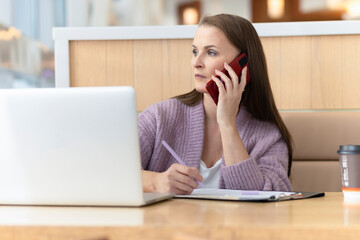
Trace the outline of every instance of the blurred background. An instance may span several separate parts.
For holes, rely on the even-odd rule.
[[[83,27],[106,26],[165,25],[197,24],[203,16],[221,13],[227,13],[239,15],[255,23],[265,22],[316,21],[343,20],[360,19],[360,0],[200,0],[196,1],[186,0],[0,0],[0,88],[55,87],[54,74],[54,43],[52,39],[52,27]]]

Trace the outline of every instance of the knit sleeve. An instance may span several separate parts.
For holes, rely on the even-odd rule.
[[[268,191],[291,191],[291,184],[287,176],[288,160],[288,151],[287,146],[280,133],[278,130],[274,128],[267,132],[266,136],[256,140],[256,142],[249,153],[250,157],[244,161],[228,166],[222,165],[220,172],[220,188],[233,189],[261,190]]]
[[[138,125],[139,137],[140,149],[141,157],[142,169],[146,170],[147,169],[151,159],[154,148],[156,136],[156,117],[153,109],[151,107],[139,114],[138,119]]]

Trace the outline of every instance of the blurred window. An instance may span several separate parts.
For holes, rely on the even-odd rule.
[[[21,30],[24,35],[31,37],[29,38],[38,39],[39,37],[39,1],[37,0],[25,0],[27,1],[19,0],[13,0],[13,26],[16,28]]]

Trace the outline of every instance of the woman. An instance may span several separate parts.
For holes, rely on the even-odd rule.
[[[222,14],[214,16],[205,17],[200,23],[193,41],[193,56],[191,62],[195,80],[195,89],[190,92],[151,106],[140,114],[138,119],[142,162],[143,191],[170,192],[177,194],[188,194],[198,187],[198,182],[202,182],[202,187],[258,190],[291,191],[291,185],[289,180],[292,158],[291,137],[280,116],[274,101],[270,86],[265,58],[260,40],[255,30],[250,22],[240,17],[226,14]],[[228,64],[241,53],[246,53],[248,57],[248,67],[243,68],[240,84],[238,77]],[[219,98],[218,105],[215,104],[205,87],[209,80],[214,80],[219,89]],[[183,160],[187,166],[178,164],[169,152],[161,144],[162,139],[166,141]],[[230,77],[220,72],[223,68],[227,70]],[[250,82],[246,85],[246,74],[250,74]],[[225,86],[221,83],[217,75],[224,81]]]

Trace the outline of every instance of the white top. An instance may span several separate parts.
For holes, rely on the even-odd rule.
[[[220,168],[221,163],[221,159],[219,159],[211,168],[207,168],[206,164],[201,160],[200,162],[199,171],[202,176],[204,180],[202,183],[202,186],[197,187],[200,188],[219,188]]]

